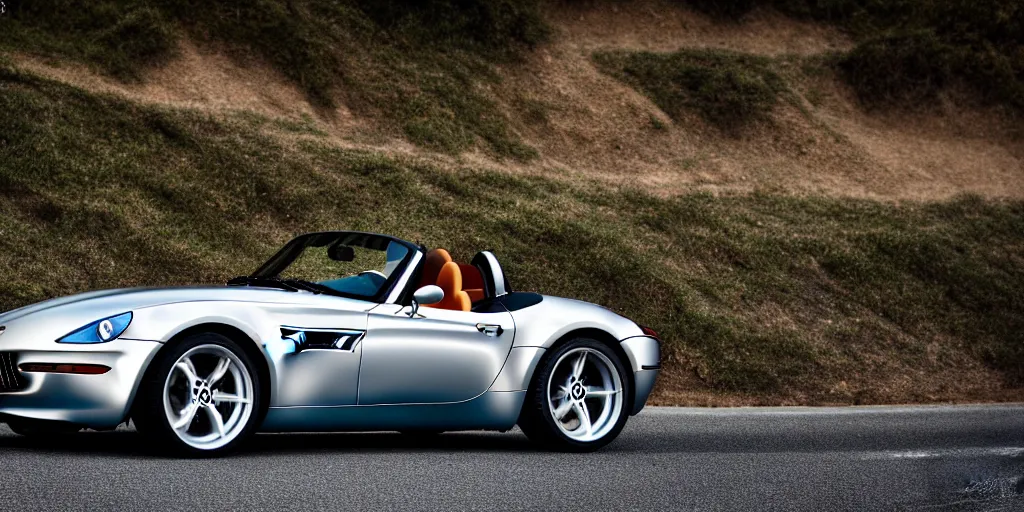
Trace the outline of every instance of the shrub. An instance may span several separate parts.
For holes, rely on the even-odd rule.
[[[139,67],[137,63],[142,62],[152,63],[162,60],[172,53],[175,45],[175,36],[159,11],[152,8],[144,7],[128,11],[111,26],[96,32],[96,41],[103,50],[114,49],[116,51],[105,51],[106,67],[114,74],[120,76],[135,76]],[[103,55],[95,58],[104,59]]]
[[[862,100],[869,104],[906,102],[917,103],[933,97],[953,79],[957,65],[954,61],[954,49],[940,40],[930,31],[918,31],[904,34],[888,35],[871,39],[860,44],[840,61],[840,66],[847,80],[854,88]]]
[[[175,47],[174,29],[160,10],[131,1],[76,2],[69,0],[46,0],[32,1],[14,0],[7,2],[11,18],[4,26],[5,33],[0,45],[13,46],[23,50],[62,54],[96,64],[106,72],[122,79],[136,79],[145,66],[158,63],[170,55]]]
[[[515,50],[517,46],[533,47],[546,39],[549,33],[546,23],[541,19],[537,0],[357,0],[356,5],[377,25],[409,43],[419,45],[443,45],[461,47],[475,47],[486,51],[506,54]]]
[[[190,0],[161,0],[162,8],[169,13],[173,13],[194,36],[202,39],[228,42],[235,52],[253,51],[300,85],[314,103],[323,106],[333,106],[332,90],[339,63],[332,48],[331,27],[321,19],[309,13],[309,2],[300,2],[273,0],[224,0],[212,1]]]
[[[859,40],[854,51],[840,62],[841,70],[863,101],[870,105],[919,102],[933,98],[939,90],[954,82],[971,86],[983,100],[1024,111],[1024,2],[999,0],[953,1],[941,0],[725,0],[687,0],[688,5],[718,18],[739,19],[757,6],[770,7],[791,16],[829,22],[845,28]]]
[[[710,123],[726,131],[734,131],[753,121],[764,120],[777,102],[779,96],[786,88],[781,77],[770,68],[770,60],[756,56],[716,50],[682,50],[674,53],[662,54],[647,52],[608,52],[595,55],[595,60],[605,71],[629,83],[645,93],[666,113],[677,120],[682,112],[693,109]]]

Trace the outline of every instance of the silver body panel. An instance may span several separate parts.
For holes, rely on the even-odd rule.
[[[636,336],[625,339],[620,343],[626,354],[634,373],[634,396],[631,414],[635,415],[642,409],[653,389],[657,375],[660,370],[660,343],[657,339],[647,336]]]
[[[401,293],[390,292],[382,304],[327,295],[253,287],[227,286],[116,290],[86,293],[47,301],[0,315],[0,352],[17,353],[17,363],[64,363],[105,365],[112,369],[103,375],[23,373],[28,386],[15,392],[0,392],[0,416],[58,420],[104,429],[126,421],[142,376],[160,349],[182,332],[214,326],[239,334],[244,343],[251,343],[266,365],[270,396],[264,431],[378,430],[411,428],[508,430],[517,420],[533,373],[553,344],[577,331],[598,332],[623,350],[632,373],[634,414],[644,407],[660,365],[657,340],[646,337],[635,323],[604,308],[575,300],[547,296],[538,304],[510,312],[499,309],[490,313],[461,312],[421,307],[417,318],[408,317],[409,308],[398,305]],[[111,342],[80,345],[55,342],[66,334],[98,320],[131,311],[134,318],[122,335]],[[304,335],[337,334],[338,345],[303,349],[285,334],[302,331]],[[397,282],[411,282],[411,265]]]
[[[364,431],[414,429],[449,430],[509,430],[516,424],[526,392],[489,392],[465,402],[434,404],[375,405],[332,407],[276,407],[269,410],[262,427],[262,431],[273,432],[328,431]]]
[[[480,313],[420,308],[418,318],[411,318],[405,313],[411,309],[385,303],[369,313],[368,334],[364,342],[358,405],[437,403],[467,402],[487,391],[505,364],[515,336],[515,328],[510,313]],[[501,325],[503,334],[492,337],[478,331],[477,324]]]
[[[24,373],[23,378],[28,381],[26,389],[0,394],[0,412],[28,418],[71,422],[100,427],[116,426],[128,413],[128,405],[132,400],[144,370],[160,347],[159,343],[134,340],[115,340],[102,346],[74,347],[79,350],[68,350],[63,347],[49,347],[36,343],[26,343],[24,338],[13,341],[5,334],[0,340],[3,350],[18,350],[21,363],[42,361],[60,364],[96,364],[108,366],[112,370],[102,375],[77,375],[53,373]]]

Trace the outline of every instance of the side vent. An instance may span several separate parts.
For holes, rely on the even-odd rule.
[[[22,376],[16,367],[16,353],[12,352],[0,352],[0,393],[9,392],[13,392],[23,390],[27,385],[26,379]]]
[[[282,326],[281,331],[282,338],[289,339],[296,343],[296,352],[304,350],[330,350],[353,351],[364,335],[366,331],[346,329],[317,329]]]

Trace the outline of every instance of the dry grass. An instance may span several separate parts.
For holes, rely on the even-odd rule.
[[[669,0],[634,0],[603,5],[597,8],[590,2],[556,2],[548,5],[546,14],[563,37],[583,51],[592,52],[612,48],[633,51],[671,52],[686,48],[729,50],[763,56],[804,55],[816,55],[824,52],[849,50],[853,45],[847,34],[823,24],[797,20],[769,10],[762,10],[751,13],[738,23],[723,23],[689,9],[679,7],[677,2]]]
[[[705,403],[701,397],[722,396],[722,403],[869,403],[1022,398],[1024,358],[1017,335],[1024,326],[1024,259],[1024,203],[965,198],[947,202],[894,204],[769,193],[657,197],[634,188],[616,189],[468,167],[445,170],[417,161],[340,148],[327,135],[310,132],[297,139],[268,121],[148,107],[107,96],[98,96],[7,68],[0,77],[0,106],[7,114],[0,122],[0,273],[0,308],[7,309],[43,298],[101,287],[216,282],[250,271],[288,237],[301,231],[344,228],[382,231],[450,249],[461,259],[486,246],[497,251],[517,287],[602,303],[659,330],[665,336],[665,375],[655,398],[660,403]]]
[[[213,47],[182,41],[177,59],[143,72],[140,83],[122,83],[98,76],[72,63],[21,56],[18,65],[96,91],[113,91],[139,101],[201,109],[245,110],[313,125],[347,147],[361,147],[390,154],[415,155],[447,167],[468,163],[559,179],[639,186],[662,197],[697,190],[713,192],[747,192],[760,189],[879,199],[942,200],[966,192],[991,197],[1024,198],[1024,143],[1016,123],[993,110],[948,103],[942,108],[889,114],[881,111],[863,112],[855,96],[818,53],[847,48],[849,44],[836,30],[759,11],[736,23],[719,23],[688,10],[653,1],[622,4],[616,10],[559,4],[546,12],[556,29],[553,39],[520,62],[500,65],[477,91],[486,95],[511,132],[540,156],[529,164],[496,157],[490,149],[473,149],[449,156],[411,144],[394,122],[364,107],[349,108],[347,90],[339,89],[342,100],[329,113],[308,104],[301,89],[251,56],[241,64]],[[642,94],[595,69],[592,52],[621,48],[630,49],[671,50],[696,46],[730,49],[770,58],[795,93],[795,105],[787,101],[773,108],[771,125],[747,130],[737,141],[719,134],[694,111],[677,113],[674,121]],[[435,130],[457,135],[459,130]]]

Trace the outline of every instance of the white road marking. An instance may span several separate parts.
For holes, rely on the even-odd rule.
[[[712,416],[741,415],[839,415],[884,414],[933,413],[962,413],[972,411],[1024,411],[1024,403],[1003,403],[997,404],[933,405],[868,406],[822,406],[818,407],[798,406],[756,407],[682,407],[646,406],[640,414],[661,415],[708,415]]]
[[[1001,457],[1016,457],[1024,455],[1024,447],[979,447],[975,448],[935,449],[865,452],[859,455],[862,460],[896,459],[921,459],[954,458]]]

